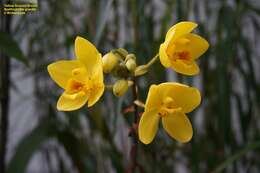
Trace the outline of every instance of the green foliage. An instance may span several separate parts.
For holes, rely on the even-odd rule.
[[[41,123],[22,139],[19,143],[16,149],[16,151],[14,155],[8,165],[8,169],[7,172],[10,173],[16,173],[25,172],[26,169],[29,162],[29,161],[34,153],[40,148],[45,141],[46,141],[53,135],[51,131],[52,127],[53,124],[46,120]]]
[[[19,47],[19,46],[15,40],[13,40],[12,36],[7,33],[3,32],[0,32],[0,51],[11,57],[12,57],[25,64],[28,65],[28,61],[23,54],[23,53]]]
[[[103,31],[104,31],[107,20],[107,19],[109,16],[109,12],[110,12],[113,1],[114,0],[110,0],[106,1],[99,1],[103,3],[100,3],[100,8],[99,12],[100,12],[99,14],[98,23],[95,39],[94,43],[97,45],[99,44]]]
[[[249,144],[244,148],[243,149],[238,151],[233,155],[231,156],[219,165],[218,166],[213,172],[212,170],[212,173],[216,173],[221,172],[233,162],[239,159],[248,152],[252,150],[256,149],[260,147],[260,141],[256,141],[256,142]]]

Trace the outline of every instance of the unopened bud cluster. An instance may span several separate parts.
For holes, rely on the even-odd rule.
[[[136,60],[136,56],[133,54],[129,54],[125,49],[121,48],[110,51],[102,57],[103,68],[103,72],[107,74],[111,74],[112,75],[118,79],[113,85],[113,92],[115,96],[123,96],[127,91],[131,82],[130,78],[134,77],[136,68],[137,68]]]

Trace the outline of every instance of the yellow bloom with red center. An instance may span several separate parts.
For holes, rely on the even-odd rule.
[[[200,93],[198,89],[181,84],[177,83],[172,83],[164,83],[157,85],[152,85],[149,90],[147,100],[146,100],[144,113],[142,115],[139,123],[138,130],[139,139],[145,144],[149,144],[154,138],[158,129],[159,123],[160,118],[162,118],[162,123],[163,127],[170,136],[180,142],[188,142],[192,138],[193,132],[192,126],[186,114],[190,112],[196,108],[200,104],[201,100]]]
[[[70,111],[78,109],[85,105],[87,103],[88,107],[92,106],[99,100],[102,95],[104,91],[103,72],[101,55],[93,44],[92,44],[87,40],[81,37],[77,37],[75,41],[75,52],[77,59],[75,60],[64,60],[58,61],[48,65],[48,71],[51,77],[59,86],[65,90],[58,100],[57,105],[57,109],[61,111]]]
[[[161,64],[167,68],[171,67],[174,71],[187,75],[195,75],[199,73],[199,68],[195,61],[198,58],[205,53],[209,46],[207,41],[201,37],[190,32],[197,27],[197,24],[192,22],[180,22],[168,29],[164,43],[160,45],[159,55]]]

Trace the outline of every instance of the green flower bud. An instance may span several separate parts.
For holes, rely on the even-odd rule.
[[[128,55],[128,51],[123,48],[118,48],[117,50],[119,53],[125,57]]]
[[[126,80],[118,80],[113,86],[113,94],[118,97],[119,97],[125,94],[128,89],[128,81]]]
[[[123,60],[125,60],[127,55],[128,55],[128,53],[125,49],[121,48],[117,48],[119,49],[113,49],[111,52],[118,56],[120,59],[121,60],[125,61]]]
[[[126,64],[127,69],[131,72],[135,72],[134,71],[136,68],[136,61],[135,60],[131,58],[132,59],[129,59],[127,60],[125,66]]]
[[[140,76],[148,72],[148,68],[147,65],[140,65],[142,66],[138,66],[135,70],[135,74],[133,75],[137,76]]]
[[[136,56],[133,54],[128,54],[126,57],[125,61],[130,60],[128,59],[132,59],[136,61]]]
[[[114,67],[118,64],[118,58],[114,53],[110,52],[106,54],[105,54],[102,59],[103,71],[104,73],[108,73],[112,71]]]

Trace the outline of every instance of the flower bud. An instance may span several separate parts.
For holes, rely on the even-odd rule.
[[[125,62],[127,63],[125,64],[127,68],[130,72],[133,72],[136,68],[136,61],[133,59],[129,59]]]
[[[125,62],[126,61],[130,59],[132,59],[136,61],[136,56],[133,54],[128,54],[126,57],[126,58]]]
[[[113,86],[113,94],[118,97],[119,97],[125,94],[128,89],[128,81],[126,80],[118,80]]]
[[[123,48],[118,48],[117,50],[119,53],[125,57],[128,55],[128,51]]]
[[[112,52],[108,52],[110,53],[105,54],[102,59],[103,68],[103,72],[106,73],[107,73],[111,72],[116,65],[117,65],[118,61],[118,57],[114,54]]]
[[[133,75],[137,76],[140,76],[148,72],[148,70],[147,65],[140,65],[142,66],[138,66],[135,70],[135,74]]]
[[[112,73],[115,77],[120,78],[125,78],[129,77],[129,72],[124,62],[119,63],[113,70]]]

